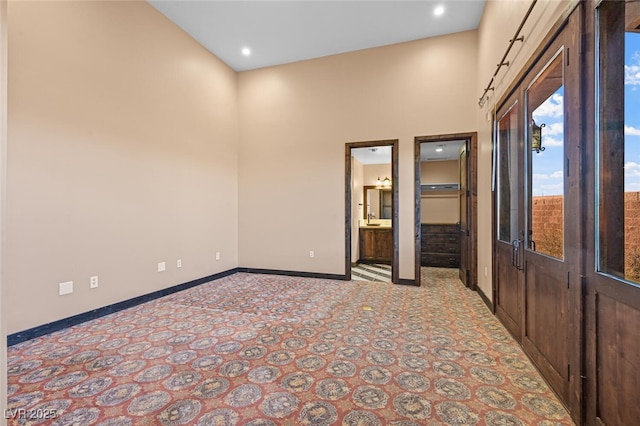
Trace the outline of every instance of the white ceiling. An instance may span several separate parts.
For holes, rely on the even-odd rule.
[[[362,148],[352,148],[351,151],[352,156],[356,158],[361,163],[366,165],[377,164],[391,164],[391,146],[378,146],[380,147]]]
[[[429,142],[420,144],[420,158],[422,162],[429,161],[443,161],[458,160],[460,155],[460,149],[465,142],[465,140],[452,140],[454,141],[438,142]]]
[[[302,0],[292,1],[274,1],[162,0],[147,0],[151,4],[234,70],[243,71],[419,39],[469,30],[477,28],[484,8],[485,0],[385,0],[373,1],[363,0],[341,1],[337,0],[323,1]],[[445,13],[438,17],[434,16],[433,9],[440,5],[445,6]],[[241,50],[246,47],[251,50],[250,56],[244,56]]]
[[[460,155],[460,149],[466,140],[452,140],[452,141],[420,143],[420,158],[421,162],[434,161],[445,161],[458,160]],[[391,146],[378,146],[380,147],[358,148],[353,148],[351,151],[352,156],[356,158],[360,162],[365,165],[378,164],[387,164],[391,163]]]

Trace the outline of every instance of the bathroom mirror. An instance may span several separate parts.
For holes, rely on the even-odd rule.
[[[371,219],[392,219],[392,188],[380,188],[376,186],[364,186],[364,203],[365,207],[363,210],[363,219],[368,219],[368,214],[372,214]]]

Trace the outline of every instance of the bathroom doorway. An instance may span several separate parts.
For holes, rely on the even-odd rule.
[[[346,143],[345,155],[345,279],[399,283],[398,221],[398,169],[397,140]]]
[[[465,286],[475,290],[477,282],[477,261],[476,257],[477,235],[476,188],[477,138],[475,133],[416,137],[414,149],[415,157],[415,273],[417,286],[421,284],[423,268],[457,268],[460,279]]]

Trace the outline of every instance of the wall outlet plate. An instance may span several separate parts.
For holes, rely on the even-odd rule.
[[[220,252],[216,252],[215,258],[216,260],[220,260],[221,257]]]
[[[90,288],[93,289],[97,288],[98,286],[98,276],[93,276],[91,277],[90,278]]]
[[[166,262],[160,262],[157,264],[157,268],[158,272],[162,272],[166,270]]]
[[[181,259],[177,259],[177,263],[176,261],[177,268],[181,268],[182,266],[182,261]]]
[[[59,295],[64,295],[73,293],[73,281],[71,281],[67,282],[59,283]]]

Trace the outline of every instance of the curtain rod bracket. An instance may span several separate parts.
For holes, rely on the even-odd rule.
[[[497,68],[492,78],[479,101],[480,107],[483,107],[486,102],[486,96],[489,89],[494,90],[491,86],[500,70],[504,66],[509,66],[510,62],[505,60],[507,57],[513,46],[516,41],[524,42],[525,36],[519,34],[523,28],[525,23],[528,19],[532,11],[538,0],[532,0],[530,6],[522,20],[513,37],[509,40],[509,44],[499,64],[497,64]]]
[[[488,99],[487,93],[490,91],[494,91],[494,87],[487,87],[484,92],[478,103],[480,107],[483,107]]]

